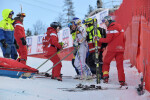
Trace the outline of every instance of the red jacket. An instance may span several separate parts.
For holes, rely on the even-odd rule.
[[[45,56],[55,54],[53,53],[57,52],[57,49],[61,49],[62,48],[60,44],[59,45],[58,37],[57,33],[55,29],[51,27],[48,27],[47,30],[45,38],[43,38],[43,46],[44,48],[43,49],[45,53]]]
[[[115,23],[117,22],[112,22],[107,28],[107,34],[106,38],[100,38],[99,42],[106,43],[108,43],[107,48],[108,51],[115,52],[124,52],[125,46],[124,31],[120,25],[121,24]]]
[[[25,39],[26,35],[25,37],[25,32],[24,27],[21,21],[17,20],[16,21],[14,25],[14,29],[15,27],[14,31],[14,35],[16,40],[20,40],[19,39],[24,37]]]

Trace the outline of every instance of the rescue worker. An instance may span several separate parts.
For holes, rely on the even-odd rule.
[[[125,81],[125,75],[123,66],[124,52],[125,46],[124,31],[121,26],[121,25],[116,22],[113,20],[112,20],[111,16],[107,16],[105,17],[104,17],[103,21],[107,27],[107,36],[106,38],[102,38],[94,37],[95,40],[97,40],[102,43],[108,43],[107,48],[107,52],[106,54],[103,62],[104,62],[102,69],[103,71],[103,75],[104,83],[108,83],[109,75],[110,63],[113,59],[114,57],[116,60],[118,73],[118,77],[120,85],[125,86],[123,85],[127,85]]]
[[[49,58],[50,57],[54,54],[59,50],[63,48],[62,47],[58,42],[58,37],[57,33],[60,31],[61,27],[61,25],[57,22],[53,22],[49,25],[51,26],[47,28],[46,36],[45,36],[43,40],[44,42],[43,41],[44,49],[45,57]],[[62,63],[60,62],[59,64],[52,69],[52,77],[50,78],[55,79],[59,81],[62,81],[61,72]],[[57,54],[55,56],[50,59],[53,63],[54,66],[58,61],[59,63],[60,59]]]
[[[25,18],[25,13],[20,13],[16,15],[18,16],[14,18],[15,22],[14,23],[14,29],[15,27],[14,34],[15,38],[19,47],[17,50],[17,51],[19,54],[19,58],[17,60],[20,62],[24,64],[26,64],[27,58],[27,45],[26,41],[25,30],[23,24],[24,16]]]
[[[78,70],[75,66],[74,64],[75,58],[77,51],[76,47],[74,45],[73,48],[74,46],[74,51],[72,60],[72,64],[75,69],[75,70],[77,74],[74,78],[75,79],[79,79],[80,78],[80,74]],[[72,24],[71,21],[68,25],[69,29],[70,27],[70,32],[72,36],[73,42],[75,40],[76,36],[76,31],[74,30],[72,30]]]
[[[92,75],[92,74],[89,67],[88,66],[85,62],[86,58],[86,54],[88,50],[88,45],[86,39],[87,34],[86,31],[85,26],[81,24],[81,20],[78,18],[76,17],[72,19],[72,30],[75,30],[76,32],[76,37],[73,44],[74,44],[74,46],[78,47],[77,50],[77,52],[75,58],[75,63],[74,61],[75,66],[78,70],[81,76],[80,79],[84,79],[84,78],[88,80],[93,78]]]
[[[87,28],[86,29],[88,35],[87,36],[87,40],[89,48],[89,53],[90,53],[88,57],[87,58],[87,63],[89,66],[93,75],[94,73],[96,76],[96,71],[95,56],[95,43],[93,37],[95,36],[94,29],[93,20],[92,18],[88,18],[85,20],[85,24]],[[103,48],[107,47],[106,46],[106,44],[102,43],[101,45],[99,42],[98,46],[99,56],[99,61],[100,67],[99,65],[100,69],[99,68],[100,72],[101,78],[100,76],[101,80],[103,75],[102,71],[103,59],[102,61],[103,55],[102,56],[103,52]],[[97,33],[99,38],[104,37],[102,38],[106,38],[106,33],[105,29],[99,27],[99,25],[97,25]]]
[[[0,44],[3,54],[4,57],[7,58],[17,59],[18,56],[16,48],[14,42],[15,38],[14,37],[14,28],[12,24],[14,21],[12,18],[13,14],[14,14],[13,10],[9,9],[4,9],[2,12],[3,19],[0,23]]]

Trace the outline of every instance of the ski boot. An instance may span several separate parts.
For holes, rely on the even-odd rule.
[[[92,75],[88,75],[87,77],[86,75],[86,80],[92,80],[93,78],[93,76]]]
[[[52,76],[51,79],[56,79],[54,80],[62,81],[62,77],[61,76],[57,77]]]
[[[45,77],[50,77],[52,76],[48,73],[45,73]]]
[[[103,83],[108,83],[109,78],[108,80],[108,78],[110,77],[103,77]]]
[[[127,83],[123,81],[119,81],[120,85],[123,86],[127,86]]]
[[[74,79],[80,79],[81,76],[79,75],[75,75]]]
[[[76,85],[76,88],[83,88],[84,86],[84,85],[80,83]]]

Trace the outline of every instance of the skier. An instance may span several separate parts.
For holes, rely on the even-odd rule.
[[[78,70],[75,66],[74,64],[75,58],[77,51],[77,46],[76,48],[73,44],[74,50],[72,61],[72,64],[75,69],[75,70],[77,74],[74,78],[75,79],[79,79],[80,78],[80,74]],[[73,42],[75,40],[76,36],[76,31],[72,29],[72,24],[71,21],[68,25],[68,27],[69,27],[71,32],[70,32],[72,36]]]
[[[3,19],[0,23],[0,44],[3,54],[3,55],[5,58],[9,58],[11,57],[13,59],[17,59],[18,56],[16,48],[14,42],[15,38],[14,40],[14,28],[12,24],[14,21],[12,18],[13,14],[14,14],[13,10],[9,9],[4,9],[2,12]]]
[[[77,47],[78,47],[78,48],[75,58],[75,63],[74,61],[75,66],[78,70],[81,76],[80,79],[84,79],[83,78],[87,79],[87,80],[92,78],[92,74],[89,68],[86,64],[85,62],[86,56],[87,50],[88,52],[88,45],[86,39],[87,34],[86,31],[85,26],[81,24],[81,20],[78,18],[76,17],[72,19],[72,29],[75,30],[76,30],[76,37],[73,44]]]
[[[91,70],[92,74],[96,74],[96,66],[94,58],[95,60],[95,45],[94,40],[93,38],[95,34],[94,33],[94,29],[93,20],[92,18],[88,18],[85,20],[85,24],[87,28],[86,29],[88,35],[87,36],[87,40],[89,48],[89,51],[90,53],[87,59],[87,63],[89,66]],[[102,55],[103,53],[103,48],[107,47],[106,46],[106,44],[102,43],[103,44],[99,43],[98,45],[99,55],[100,70],[101,78],[100,76],[101,80],[103,75],[102,71],[103,59],[102,61],[103,55]],[[99,25],[97,25],[97,33],[99,38],[104,37],[102,38],[106,38],[106,34],[105,29],[99,27]]]
[[[58,42],[58,37],[57,33],[60,31],[61,27],[61,25],[57,22],[53,22],[49,25],[51,26],[47,28],[46,36],[45,36],[43,40],[45,41],[43,41],[44,49],[45,57],[49,58],[50,57],[54,54],[59,50],[63,48],[62,47]],[[62,63],[60,63],[52,69],[52,77],[50,78],[55,79],[59,80],[57,81],[62,81],[61,73],[60,73],[61,71]],[[54,65],[58,62],[60,61],[60,59],[57,54],[55,56],[50,59],[52,61]]]
[[[16,15],[18,16],[14,18],[15,22],[14,21],[14,26],[15,30],[14,31],[14,35],[18,45],[19,45],[19,49],[17,50],[19,54],[19,58],[17,60],[22,63],[25,64],[26,64],[27,58],[27,46],[25,33],[24,29],[25,30],[23,25],[23,21],[25,16],[25,13],[20,13]]]
[[[103,67],[102,71],[103,69],[103,75],[104,83],[108,83],[109,75],[110,62],[115,58],[116,60],[118,73],[118,77],[120,85],[127,85],[125,81],[125,75],[123,65],[123,59],[125,58],[123,58],[125,46],[124,34],[124,30],[122,29],[121,25],[116,22],[113,20],[112,20],[111,16],[108,16],[104,17],[103,21],[107,27],[107,37],[105,38],[101,38],[99,39],[98,37],[94,37],[95,40],[97,40],[102,43],[108,43],[107,50],[107,52],[104,59],[104,63],[102,69]]]

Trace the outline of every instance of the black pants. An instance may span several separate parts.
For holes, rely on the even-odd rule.
[[[89,66],[92,73],[92,74],[96,74],[96,70],[95,57],[95,52],[91,53],[90,53],[86,60],[87,65]],[[102,56],[103,51],[100,51],[99,56],[99,66],[100,70],[99,68],[101,76],[103,76],[102,70],[103,60],[102,61],[103,56],[103,54]]]

